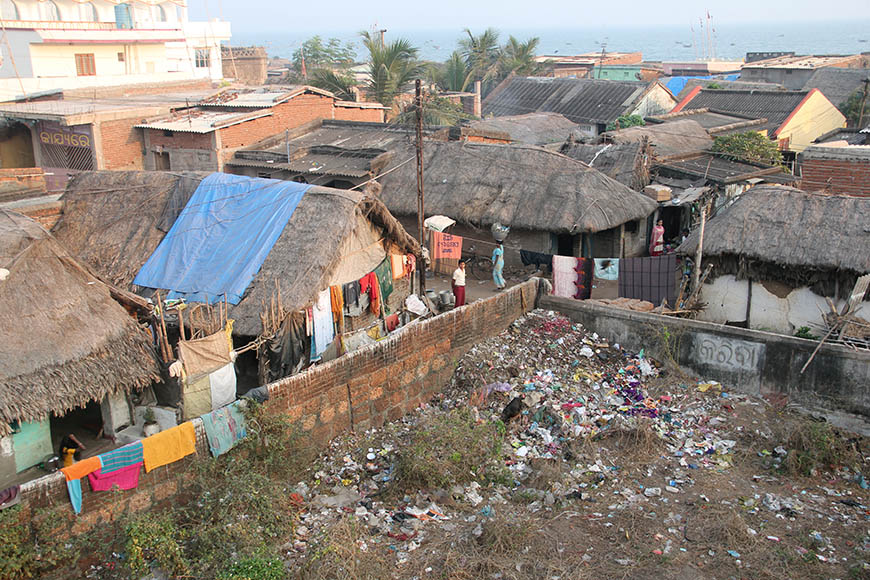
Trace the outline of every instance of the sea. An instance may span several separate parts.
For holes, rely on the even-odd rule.
[[[742,60],[748,52],[789,51],[798,54],[852,54],[870,51],[870,20],[742,24],[714,24],[711,43],[704,31],[686,26],[638,28],[612,27],[557,29],[525,29],[497,28],[503,43],[511,34],[522,41],[535,36],[540,39],[537,54],[567,55],[601,51],[614,52],[640,51],[647,61],[688,61],[709,58],[724,60]],[[234,31],[232,44],[236,46],[265,45],[269,56],[290,58],[306,39],[318,34],[324,39],[333,38],[352,43],[362,61],[363,51],[358,30],[335,30],[309,28],[303,31],[290,30],[278,33]],[[387,41],[401,37],[406,38],[419,49],[421,59],[444,62],[456,48],[458,40],[464,35],[462,29],[391,30],[386,33]],[[475,34],[483,31],[474,29]]]

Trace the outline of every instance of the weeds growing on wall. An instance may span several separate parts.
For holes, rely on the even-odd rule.
[[[64,535],[56,533],[56,529],[64,524],[59,521],[64,515],[49,508],[36,510],[28,521],[22,521],[21,507],[16,506],[0,511],[0,579],[5,580],[23,579],[40,577],[44,572],[75,561],[79,556],[81,542],[67,539]]]

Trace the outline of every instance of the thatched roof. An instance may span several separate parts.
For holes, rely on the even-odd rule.
[[[713,140],[705,129],[696,121],[688,119],[658,124],[632,127],[602,134],[602,140],[618,143],[633,143],[647,139],[651,145],[653,155],[660,159],[708,150],[712,148]]]
[[[591,144],[577,143],[570,139],[559,149],[565,155],[588,165],[636,191],[640,191],[650,182],[649,175],[648,144],[644,141],[632,143],[618,144]]]
[[[177,194],[179,183],[171,174],[152,172],[124,172],[99,171],[80,174],[71,182],[64,197],[64,218],[55,231],[61,240],[66,240],[74,254],[84,257],[107,279],[124,288],[130,288],[137,273],[160,243],[189,197]],[[229,317],[236,320],[234,330],[238,335],[255,336],[261,334],[262,326],[259,316],[276,291],[276,279],[285,310],[292,311],[310,305],[319,290],[325,288],[340,259],[338,251],[343,240],[357,222],[356,216],[363,215],[385,231],[385,238],[393,241],[404,251],[417,252],[418,246],[379,200],[361,192],[312,187],[305,194],[239,304],[230,307]],[[196,184],[205,174],[197,174],[192,182]]]
[[[534,146],[484,144],[453,142],[427,142],[424,149],[424,186],[426,215],[443,214],[459,222],[476,226],[488,226],[497,222],[514,228],[562,233],[598,232],[631,221],[645,218],[655,210],[656,203],[602,173],[564,155]],[[407,162],[379,179],[383,187],[381,199],[395,215],[417,215],[416,166]],[[411,150],[395,157],[401,160],[414,156]]]
[[[519,115],[487,118],[480,120],[470,121],[463,129],[463,136],[476,136],[496,138],[514,142],[535,145],[543,145],[563,142],[578,125],[559,113],[541,112]]]
[[[93,171],[78,173],[70,180],[62,197],[63,215],[51,232],[75,257],[89,266],[103,279],[122,288],[128,288],[133,279],[167,232],[194,190],[207,173],[179,173],[132,171]]]
[[[0,281],[0,385],[0,434],[4,434],[9,422],[40,420],[50,413],[62,413],[112,393],[146,386],[159,377],[159,369],[151,344],[150,334],[141,330],[134,319],[111,297],[109,288],[88,272],[47,232],[33,220],[11,211],[0,210],[0,266],[10,271],[5,281]]]
[[[867,217],[870,213],[870,198],[815,194],[784,186],[772,185],[760,185],[747,190],[729,206],[725,207],[706,224],[703,251],[704,256],[718,256],[733,255],[746,259],[772,263],[782,267],[818,270],[850,270],[859,274],[870,272],[870,230],[867,226]],[[679,253],[693,255],[697,247],[699,234],[696,229],[678,249]]]

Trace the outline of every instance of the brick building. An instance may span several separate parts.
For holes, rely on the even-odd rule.
[[[325,119],[352,121],[384,122],[386,108],[378,103],[340,101],[327,91],[308,86],[299,86],[262,91],[223,93],[192,108],[135,125],[143,132],[145,158],[143,167],[148,170],[210,170],[221,171],[237,150],[314,121]]]
[[[803,190],[812,192],[819,191],[826,193],[870,196],[870,145],[855,145],[851,146],[812,146],[803,151],[798,157]]]

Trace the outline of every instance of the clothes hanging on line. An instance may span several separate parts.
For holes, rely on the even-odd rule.
[[[393,279],[399,279],[403,278],[406,274],[405,269],[405,256],[400,254],[390,254],[390,261]]]
[[[143,448],[141,440],[113,450],[99,456],[102,466],[101,470],[103,474],[108,474],[132,465],[141,463],[143,460]]]
[[[614,281],[618,280],[619,266],[619,258],[594,258],[595,266],[594,277],[600,279]]]
[[[216,458],[230,449],[240,440],[246,437],[246,429],[245,420],[240,400],[232,404],[202,416],[203,424],[211,453]]]
[[[196,441],[195,430],[192,422],[188,421],[179,425],[146,438],[142,440],[144,462],[147,473],[158,467],[172,463],[196,452]]]
[[[318,357],[324,352],[333,341],[335,336],[331,302],[331,291],[327,289],[320,292],[314,305],[312,311],[314,326],[314,354]]]
[[[544,253],[535,252],[524,250],[520,250],[520,255],[521,261],[525,266],[534,265],[540,270],[542,266],[546,266],[552,270],[553,259],[553,255]]]
[[[122,490],[127,490],[137,488],[140,474],[140,470],[144,462],[140,462],[125,466],[108,473],[103,469],[95,471],[87,475],[92,491],[107,491],[111,490],[116,486]]]
[[[585,300],[590,298],[593,284],[594,261],[589,258],[578,258],[575,270],[577,277],[575,282],[576,290],[574,299]]]
[[[347,309],[350,310],[351,306],[359,307],[359,300],[361,292],[360,287],[360,281],[353,281],[342,285],[343,299],[344,304]]]
[[[554,255],[552,260],[553,276],[553,295],[563,297],[570,298],[574,297],[577,291],[575,284],[577,280],[577,273],[575,269],[577,265],[577,257]]]
[[[650,302],[657,308],[665,299],[670,306],[675,305],[678,274],[675,254],[669,254],[664,256],[641,258],[630,258],[622,259],[619,264],[618,287],[619,297],[643,300]]]

